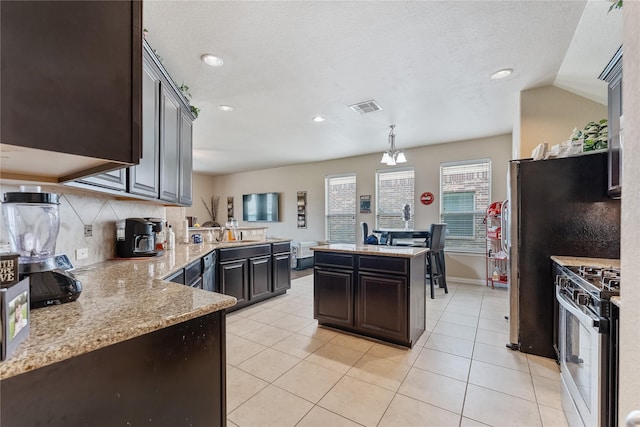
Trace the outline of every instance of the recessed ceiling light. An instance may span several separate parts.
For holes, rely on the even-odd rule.
[[[317,116],[312,119],[315,122],[322,122],[326,120],[324,117],[320,116]]]
[[[217,107],[219,108],[218,109],[222,111],[228,112],[233,111],[234,108],[232,106],[226,105],[221,105]]]
[[[492,79],[496,80],[505,78],[511,75],[513,71],[513,69],[507,68],[496,71],[489,77]]]
[[[210,54],[205,54],[201,56],[202,61],[203,61],[207,64],[214,67],[218,67],[223,65],[223,59],[217,56]]]

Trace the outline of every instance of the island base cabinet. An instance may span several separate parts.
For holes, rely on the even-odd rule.
[[[264,256],[266,257],[251,258],[249,259],[250,275],[249,284],[250,282],[250,299],[253,300],[262,299],[271,295],[272,289],[272,265],[271,256]]]
[[[351,271],[327,270],[316,267],[314,271],[314,318],[318,320],[321,324],[335,325],[345,327],[353,327],[353,282],[354,273]]]
[[[248,290],[248,263],[246,259],[239,260],[220,263],[220,280],[221,292],[227,295],[234,296],[237,300],[237,304],[232,308],[236,309],[247,305],[249,299]]]
[[[273,292],[284,292],[291,287],[291,266],[290,253],[273,254]]]
[[[407,279],[403,277],[384,276],[360,273],[358,277],[358,297],[356,301],[356,313],[355,324],[356,328],[365,331],[370,335],[383,337],[391,340],[403,342],[407,340],[407,331],[408,319],[407,306],[408,302],[407,295]]]
[[[50,365],[39,369],[2,380],[0,398],[1,407],[0,426],[44,426],[55,427],[84,426],[103,427],[152,425],[157,427],[204,426],[226,426],[226,401],[225,312],[219,311]]]

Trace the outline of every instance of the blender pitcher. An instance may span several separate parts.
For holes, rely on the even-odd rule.
[[[19,253],[19,260],[21,273],[26,273],[51,270],[55,268],[55,249],[56,241],[59,230],[59,195],[52,193],[42,193],[39,186],[20,186],[20,192],[8,192],[4,194],[3,214],[10,241],[11,251]]]

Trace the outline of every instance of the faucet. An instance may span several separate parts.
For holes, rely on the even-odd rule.
[[[219,237],[216,238],[217,242],[224,242],[222,241],[226,240],[226,226],[223,226],[220,228]]]

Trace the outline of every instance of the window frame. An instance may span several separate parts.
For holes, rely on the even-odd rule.
[[[381,174],[389,173],[411,171],[413,174],[413,194],[410,199],[411,213],[410,228],[415,228],[415,217],[416,183],[416,175],[415,166],[409,167],[391,168],[377,169],[375,173],[375,228],[377,229],[386,228],[381,226],[379,220],[380,214],[379,214],[381,198],[379,191],[379,178]],[[400,228],[404,228],[403,224]]]
[[[341,174],[325,175],[325,240],[330,243],[356,243],[357,239],[357,195],[357,173],[345,173]],[[329,214],[329,195],[330,179],[343,178],[346,177],[353,177],[353,182],[356,188],[354,195],[354,206],[352,214]],[[335,218],[344,217],[344,218],[353,217],[354,227],[353,225],[354,241],[340,240],[331,240],[329,233],[330,230],[329,223],[331,217]]]
[[[491,158],[478,158],[459,161],[441,162],[439,170],[439,194],[440,198],[439,215],[439,220],[443,223],[444,207],[444,172],[447,167],[463,166],[470,165],[487,165],[488,169],[487,173],[488,177],[487,187],[488,191],[487,207],[483,208],[477,205],[476,197],[474,195],[474,209],[473,214],[474,222],[486,215],[486,208],[492,203],[493,167]],[[474,241],[478,244],[478,248],[466,248],[453,246],[450,244],[445,246],[445,251],[454,252],[476,254],[484,254],[486,251],[486,238],[484,233],[480,233],[476,235],[474,226],[474,237],[456,236],[448,237],[449,232],[448,230],[446,240],[450,242],[463,241]],[[460,192],[477,192],[477,188],[472,190],[466,189]]]

